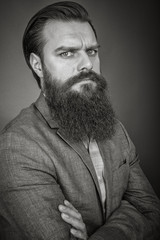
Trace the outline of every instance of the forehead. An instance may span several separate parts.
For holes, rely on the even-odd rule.
[[[94,33],[92,28],[88,22],[84,22],[72,21],[68,22],[58,21],[53,20],[53,21],[48,22],[45,26],[43,30],[43,36],[47,45],[52,44],[52,46],[57,47],[60,45],[68,44],[72,46],[80,44],[86,45],[87,46],[92,45],[97,43],[97,41]]]

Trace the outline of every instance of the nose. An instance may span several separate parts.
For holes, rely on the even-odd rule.
[[[92,62],[90,58],[87,54],[88,53],[84,52],[82,54],[81,52],[80,59],[80,60],[78,64],[78,68],[77,66],[79,72],[87,70],[92,70],[93,66]]]

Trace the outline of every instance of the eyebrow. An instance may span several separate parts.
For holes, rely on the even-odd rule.
[[[63,46],[61,46],[56,49],[55,50],[56,54],[57,53],[61,51],[76,51],[80,49],[80,47],[65,46],[61,45]],[[86,48],[86,50],[94,49],[99,48],[100,48],[100,46],[97,42],[97,44],[94,44]]]

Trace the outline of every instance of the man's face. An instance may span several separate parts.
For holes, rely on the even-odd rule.
[[[56,79],[59,86],[62,86],[68,79],[77,75],[82,72],[86,72],[92,70],[99,74],[100,72],[100,65],[98,51],[99,46],[96,39],[95,35],[89,23],[84,21],[84,23],[73,21],[69,22],[57,21],[50,21],[45,27],[43,31],[43,36],[46,42],[43,51],[43,63],[48,71],[52,77],[53,81]],[[83,90],[83,86],[88,83],[93,89],[96,85],[96,83],[87,78],[80,82],[73,85],[71,89],[72,90],[80,92]]]
[[[114,117],[114,113],[107,94],[107,82],[104,77],[100,74],[100,67],[98,51],[98,44],[94,33],[89,23],[83,23],[72,21],[73,22],[52,21],[46,25],[43,32],[43,36],[46,42],[43,51],[43,63],[42,90],[45,95],[45,98],[53,118],[58,124],[61,129],[72,139],[77,140],[82,139],[87,136],[90,138],[99,139],[109,139],[113,135],[115,122]]]

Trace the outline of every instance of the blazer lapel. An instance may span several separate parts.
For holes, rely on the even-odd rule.
[[[73,148],[80,157],[83,162],[88,169],[91,175],[96,186],[96,188],[98,192],[100,203],[101,201],[101,194],[99,185],[96,173],[91,159],[82,141],[76,142],[72,141],[67,137],[66,136],[61,129],[58,129],[57,133],[69,146]],[[101,202],[101,206],[103,210],[102,204]]]

